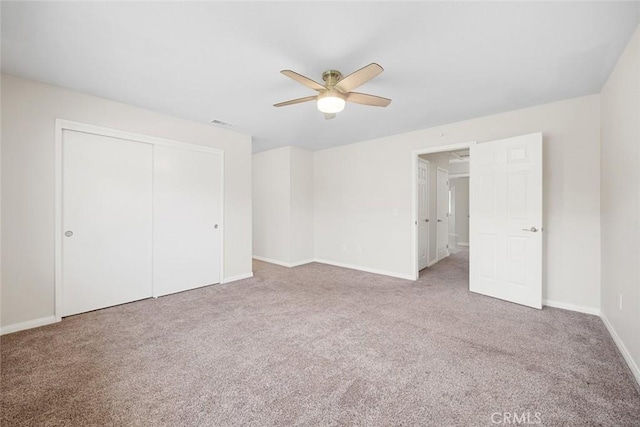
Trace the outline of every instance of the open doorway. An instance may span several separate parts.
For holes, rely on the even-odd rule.
[[[442,260],[452,255],[469,250],[469,170],[470,148],[475,142],[465,143],[414,151],[412,155],[414,169],[414,221],[416,226],[414,235],[415,253],[415,278],[419,277],[420,271],[433,266]],[[469,258],[463,253],[462,257]]]
[[[426,239],[420,232],[419,221],[426,221],[429,260],[423,271],[428,272],[428,266],[467,248],[469,291],[540,309],[542,305],[543,215],[542,133],[538,132],[478,144],[472,142],[411,151],[414,231],[412,235],[413,245],[414,279],[418,280],[423,266],[418,255]],[[428,215],[423,219],[419,207],[418,164],[428,164]],[[468,196],[469,212],[466,219],[458,199],[466,183],[460,179],[468,175]],[[459,235],[467,222],[469,228],[468,241]],[[457,165],[467,163],[469,171],[460,171]],[[443,182],[446,176],[446,187],[436,188],[438,181]],[[443,209],[445,197],[448,205]],[[451,257],[446,264],[451,264]]]
[[[451,152],[453,157],[449,160],[449,185],[450,189],[449,224],[449,242],[450,252],[454,253],[460,250],[468,250],[470,238],[470,229],[469,225],[470,215],[470,149]]]

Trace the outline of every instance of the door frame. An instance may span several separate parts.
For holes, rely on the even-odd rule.
[[[416,155],[416,170],[413,174],[417,173],[417,167],[420,162],[426,163],[427,177],[426,175],[427,187],[427,197],[426,204],[427,216],[429,216],[430,208],[430,192],[429,185],[430,183],[429,172],[431,168],[431,164],[428,160],[420,158]],[[430,267],[430,224],[427,222],[426,245],[426,252],[427,264],[426,268]],[[419,204],[418,202],[419,198],[417,182],[418,178],[416,174],[414,185],[415,185],[416,199],[415,216],[417,221],[420,221],[419,214]],[[420,270],[419,261],[419,245],[420,241],[419,232],[419,224],[416,223],[416,236],[417,242],[416,262],[418,266],[418,275]]]
[[[54,219],[55,223],[54,250],[54,315],[56,321],[60,321],[62,317],[63,283],[62,256],[63,212],[62,194],[63,170],[63,131],[68,130],[127,140],[154,145],[166,146],[194,151],[204,152],[220,156],[221,165],[220,196],[221,194],[220,209],[220,272],[219,283],[223,283],[224,273],[224,204],[225,198],[224,187],[224,167],[225,161],[224,150],[190,143],[186,143],[94,125],[64,119],[55,118],[55,172],[54,193],[55,208]]]
[[[468,149],[473,145],[477,144],[477,141],[468,141],[470,142],[457,143],[411,150],[411,193],[412,203],[411,207],[412,217],[412,235],[411,260],[413,268],[412,276],[414,280],[418,280],[419,276],[418,253],[418,220],[417,181],[417,168],[418,156],[425,154],[429,154]]]
[[[450,254],[448,249],[449,237],[449,208],[448,197],[447,200],[447,215],[446,219],[447,223],[447,231],[445,241],[446,241],[447,255],[440,257],[440,243],[437,221],[436,223],[436,263],[449,256]],[[436,222],[439,218],[438,217],[440,205],[441,201],[438,194],[439,190],[439,183],[438,172],[442,172],[446,174],[447,177],[445,182],[447,189],[447,197],[450,194],[449,175],[448,171],[440,167],[437,167],[436,172]]]

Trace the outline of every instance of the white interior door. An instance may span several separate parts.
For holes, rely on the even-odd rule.
[[[470,291],[541,309],[542,304],[542,134],[536,133],[472,146],[470,165]]]
[[[418,235],[418,269],[421,270],[427,267],[429,262],[429,215],[428,192],[428,163],[425,159],[418,158],[417,167],[417,180],[418,202],[418,213],[417,217],[418,225],[417,229]]]
[[[150,297],[152,293],[152,244],[152,145],[87,133],[64,130],[62,142],[63,157],[62,180],[63,216],[62,261],[62,317]]]
[[[222,159],[220,155],[211,153],[156,145],[154,149],[154,219],[153,242],[154,252],[153,265],[154,297],[195,288],[220,282],[221,208]]]
[[[448,171],[438,167],[437,172],[437,195],[436,199],[437,207],[437,261],[441,260],[449,255],[448,248],[449,231],[448,228],[449,191],[448,180]]]

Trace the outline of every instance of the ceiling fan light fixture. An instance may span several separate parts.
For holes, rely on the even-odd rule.
[[[316,100],[318,110],[324,114],[325,119],[333,119],[337,113],[343,111],[347,102],[370,106],[385,107],[391,103],[391,99],[381,97],[364,93],[355,92],[352,90],[367,82],[383,72],[383,68],[374,62],[342,78],[341,72],[334,70],[325,71],[322,75],[324,85],[291,70],[281,70],[282,74],[311,89],[315,90],[318,94],[301,98],[293,99],[275,104],[274,107],[282,107]]]
[[[333,90],[329,90],[323,94],[318,95],[317,102],[317,107],[320,112],[331,114],[340,112],[344,110],[346,103],[345,98],[343,94],[336,90],[332,89]]]

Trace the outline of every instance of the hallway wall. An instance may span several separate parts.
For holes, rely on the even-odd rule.
[[[455,178],[451,179],[452,185],[455,186],[455,232],[457,235],[457,240],[458,244],[464,244],[468,245],[469,241],[469,177],[462,177],[460,178]]]

